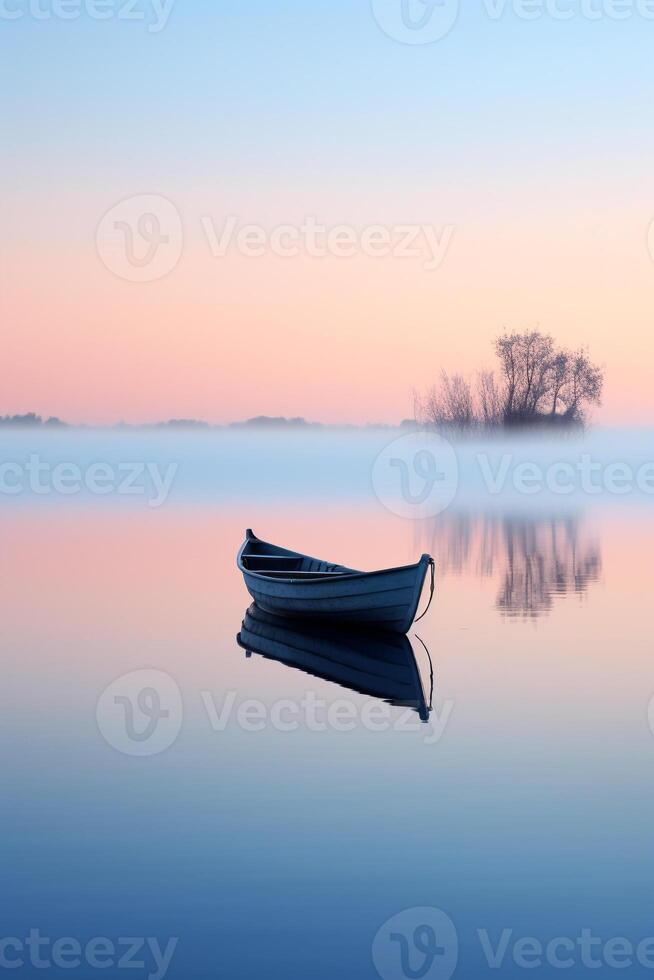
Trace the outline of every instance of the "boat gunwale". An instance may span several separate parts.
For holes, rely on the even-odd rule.
[[[264,572],[248,569],[243,563],[243,559],[248,557],[244,553],[249,543],[254,541],[286,552],[288,557],[307,558],[311,560],[327,564],[324,560],[283,548],[258,538],[249,528],[246,533],[246,537],[238,552],[237,559],[237,566],[242,573],[257,579],[297,585],[308,585],[316,583],[324,584],[325,581],[334,582],[380,576],[403,571],[411,571],[419,569],[423,565],[428,565],[432,558],[425,552],[417,562],[410,564],[369,571],[348,570],[342,573],[330,574],[328,579],[320,578],[321,572],[316,572],[316,578],[310,579],[302,579],[294,578],[291,572],[287,578],[276,574],[273,580]],[[253,555],[252,557],[266,557]]]

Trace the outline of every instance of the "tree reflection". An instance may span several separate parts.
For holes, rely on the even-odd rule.
[[[460,513],[440,516],[431,526],[432,551],[441,575],[471,572],[482,577],[498,577],[499,587],[495,605],[502,616],[536,618],[548,613],[557,597],[572,594],[583,595],[591,584],[599,579],[601,571],[601,551],[599,541],[579,518],[571,515],[566,517],[531,518],[523,515],[472,515]]]

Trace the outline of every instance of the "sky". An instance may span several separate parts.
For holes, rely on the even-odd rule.
[[[201,0],[45,0],[0,0],[0,47],[4,143],[0,170],[0,415],[31,411],[94,424],[191,416],[222,423],[260,414],[298,416],[330,422],[394,422],[412,415],[413,390],[426,390],[443,370],[470,372],[493,366],[493,339],[504,330],[541,329],[568,347],[587,346],[606,372],[605,403],[596,417],[607,424],[653,422],[654,264],[647,237],[654,214],[651,48],[654,26],[643,0],[548,0],[535,20],[517,0],[447,0],[434,8],[409,0],[409,16],[428,20],[424,31],[403,25],[400,0],[333,0],[329,4],[260,0],[238,4]]]

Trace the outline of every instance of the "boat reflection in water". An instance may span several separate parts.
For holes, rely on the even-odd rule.
[[[406,635],[382,631],[364,631],[275,616],[252,604],[246,612],[237,641],[249,656],[255,653],[364,695],[379,698],[392,705],[413,708],[424,722],[428,723],[433,693],[433,674],[429,653],[421,639],[430,667],[429,701],[425,695],[420,672],[411,643]]]

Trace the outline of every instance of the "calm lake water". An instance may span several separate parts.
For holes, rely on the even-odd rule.
[[[35,955],[54,964],[49,975],[122,976],[128,936],[146,941],[129,976],[184,978],[433,978],[525,975],[584,974],[600,961],[607,972],[630,959],[627,976],[651,976],[654,963],[654,912],[654,739],[647,714],[654,691],[651,614],[654,520],[647,492],[547,494],[466,495],[466,489],[442,512],[420,521],[399,517],[382,503],[370,476],[375,458],[394,434],[275,440],[268,436],[169,437],[4,437],[4,457],[24,465],[32,451],[55,463],[182,459],[179,481],[161,506],[149,507],[144,495],[21,493],[2,495],[2,742],[4,789],[0,820],[3,891],[2,936],[17,939],[2,955],[25,962],[15,976],[43,975]],[[354,567],[371,568],[411,562],[426,550],[437,558],[437,592],[430,612],[410,636],[427,697],[432,665],[434,710],[427,725],[415,713],[242,650],[235,641],[249,602],[234,556],[249,525],[262,537]],[[651,438],[625,434],[633,467],[642,466]],[[618,438],[614,434],[590,449],[609,466]],[[32,929],[47,938],[36,952],[25,943]],[[81,965],[75,970],[76,946],[53,946],[68,936],[79,944]],[[558,450],[540,446],[537,455],[551,462]],[[582,449],[568,444],[557,452],[568,459]]]

